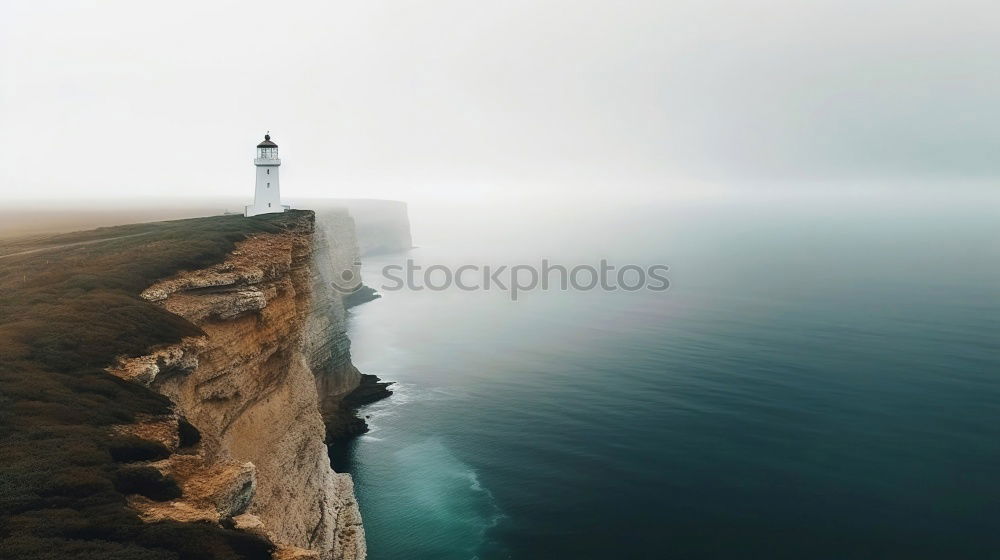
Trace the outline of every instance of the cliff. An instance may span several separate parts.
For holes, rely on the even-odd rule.
[[[336,210],[317,214],[316,224],[313,278],[314,285],[321,286],[314,301],[315,312],[310,314],[306,351],[312,368],[316,373],[316,385],[324,418],[328,420],[328,431],[337,432],[353,421],[353,416],[348,414],[341,405],[344,397],[359,386],[361,375],[350,361],[350,342],[346,332],[346,310],[345,299],[350,293],[331,289],[336,281],[344,278],[345,272],[358,285],[361,277],[358,245],[354,220],[345,210]]]
[[[309,208],[315,208],[320,222],[328,215],[335,215],[344,211],[349,212],[355,224],[360,256],[406,251],[412,248],[412,243],[407,204],[401,201],[358,199],[316,199],[309,202]]]
[[[364,536],[349,476],[330,470],[323,435],[363,430],[351,413],[354,406],[387,390],[352,367],[345,323],[345,296],[329,289],[331,278],[357,272],[358,245],[351,217],[343,210],[326,209],[319,228],[311,211],[293,211],[248,219],[238,215],[131,224],[78,232],[0,239],[0,527],[0,559],[71,558],[86,560],[172,560],[307,558],[363,558]]]
[[[323,415],[337,419],[343,398],[358,386],[361,376],[350,360],[342,295],[329,288],[331,275],[346,268],[356,270],[357,248],[353,224],[345,212],[325,218],[323,228],[317,228],[312,213],[288,214],[283,232],[254,234],[238,243],[220,264],[184,271],[157,281],[143,291],[140,297],[198,326],[204,335],[188,337],[139,356],[122,358],[108,370],[116,376],[148,386],[175,403],[175,414],[149,418],[117,428],[121,433],[160,443],[171,452],[168,457],[143,464],[179,486],[179,496],[165,501],[134,493],[127,500],[144,521],[210,522],[266,537],[277,545],[276,557],[317,557],[328,560],[365,558],[364,533],[350,475],[333,472],[328,459]],[[190,442],[179,436],[189,424]]]

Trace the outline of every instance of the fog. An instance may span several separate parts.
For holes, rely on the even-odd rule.
[[[1000,170],[1000,79],[995,62],[1000,49],[1000,8],[991,2],[857,1],[536,1],[493,2],[417,2],[5,2],[0,28],[0,181],[5,199],[92,199],[206,197],[249,199],[253,188],[252,149],[267,129],[282,148],[282,192],[289,199],[327,196],[462,201],[580,195],[585,197],[714,193],[731,189],[868,188],[872,185],[942,185],[949,188],[989,184]]]

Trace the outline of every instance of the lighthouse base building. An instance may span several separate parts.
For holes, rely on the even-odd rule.
[[[280,213],[290,208],[290,206],[281,204],[279,180],[279,171],[281,162],[278,156],[278,145],[271,141],[269,134],[266,134],[263,142],[257,145],[257,152],[254,162],[256,170],[256,177],[254,203],[245,207],[245,217],[271,213]]]

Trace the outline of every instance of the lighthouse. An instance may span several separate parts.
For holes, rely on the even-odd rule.
[[[262,214],[283,212],[291,207],[281,204],[279,181],[279,170],[281,162],[278,156],[278,145],[270,140],[270,134],[265,134],[264,141],[257,145],[254,163],[256,170],[256,178],[254,204],[245,207],[245,216],[253,216]]]

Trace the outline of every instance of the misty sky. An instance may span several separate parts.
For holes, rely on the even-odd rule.
[[[766,182],[867,181],[990,181],[1000,175],[1000,10],[994,2],[897,0],[867,1],[607,1],[185,2],[73,2],[1,0],[4,16],[0,23],[0,176],[4,197],[250,196],[253,182],[252,151],[267,128],[283,150],[282,186],[285,197],[318,196],[399,198],[578,191],[653,192],[702,185]]]

